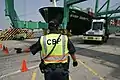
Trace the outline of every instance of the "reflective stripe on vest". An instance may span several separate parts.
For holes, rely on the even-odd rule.
[[[50,55],[49,57],[48,57],[44,60],[46,64],[47,63],[59,63],[59,62],[63,63],[67,62],[68,53],[67,42],[68,44],[68,39],[66,35],[61,35],[60,39],[59,39],[57,44],[56,42],[56,46],[53,51]],[[50,35],[42,36],[40,41],[42,48],[41,54],[42,58],[43,58],[49,54],[49,53],[52,49],[56,41],[60,34],[48,34]]]

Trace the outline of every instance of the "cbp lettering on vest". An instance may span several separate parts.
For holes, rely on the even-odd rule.
[[[48,39],[47,42],[48,45],[52,45],[57,44],[59,43],[61,39],[58,40],[58,43],[56,39]]]
[[[58,33],[58,30],[59,24],[57,20],[53,20],[49,22],[48,29],[50,30],[49,34],[45,35],[40,37],[38,41],[29,48],[23,49],[24,52],[29,52],[29,51],[34,55],[39,51],[40,51],[41,59],[42,57],[41,61],[42,60],[40,65],[40,69],[43,74],[44,72],[44,76],[45,80],[69,80],[69,55],[70,55],[73,61],[73,67],[75,67],[79,64],[78,63],[75,56],[75,51],[76,51],[74,46],[68,37],[65,35]]]

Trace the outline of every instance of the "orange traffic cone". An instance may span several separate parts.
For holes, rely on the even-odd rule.
[[[8,55],[9,53],[8,48],[3,45],[3,52]]]
[[[5,46],[3,44],[3,52],[5,50]]]
[[[0,42],[0,49],[2,49],[2,44]]]
[[[25,72],[28,71],[27,64],[26,66],[26,61],[24,60],[22,61],[21,72]]]

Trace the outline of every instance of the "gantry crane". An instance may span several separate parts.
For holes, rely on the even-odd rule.
[[[9,16],[10,19],[12,24],[12,27],[16,28],[20,28],[33,29],[38,29],[42,28],[47,29],[48,24],[43,22],[38,22],[28,21],[24,21],[20,20],[15,10],[14,4],[14,0],[5,0],[5,16]],[[118,8],[114,10],[111,10],[110,12],[109,7],[110,0],[107,0],[102,7],[98,10],[98,6],[99,0],[96,0],[95,13],[96,16],[106,15],[107,17],[114,18],[119,18],[120,16],[111,17],[111,15],[115,13],[119,13],[120,11],[119,7],[120,7],[120,5]],[[71,5],[85,1],[88,1],[86,0],[64,0],[64,15],[61,28],[64,29],[66,29],[67,24],[69,20],[69,8]],[[101,12],[100,13],[101,10],[105,5],[107,5],[106,10],[107,11]],[[55,0],[49,0],[52,1],[55,3]],[[109,16],[107,15],[110,14]]]
[[[20,28],[33,29],[38,29],[42,28],[47,29],[47,25],[49,25],[47,23],[39,22],[25,21],[20,20],[15,10],[14,4],[14,0],[5,0],[5,16],[9,16],[10,19],[12,24],[12,27],[16,28]],[[64,0],[64,7],[65,5],[64,12],[63,27],[61,28],[65,29],[68,21],[69,19],[68,20],[68,15],[66,14],[69,14],[69,6],[76,3],[84,1],[87,1],[85,0]],[[56,1],[54,0],[53,0],[54,2]]]
[[[47,28],[47,23],[41,22],[25,21],[20,20],[18,16],[16,11],[15,10],[14,4],[14,0],[5,0],[5,16],[9,16],[9,17],[11,21],[12,27],[17,28],[23,28],[30,29],[34,29]]]
[[[110,2],[110,0],[106,0],[106,2],[98,9],[99,4],[99,0],[96,0],[95,11],[95,15],[97,16],[106,15],[106,17],[110,18],[108,19],[113,19],[120,18],[120,16],[116,16],[112,17],[111,15],[115,13],[120,13],[120,8],[119,10],[120,6],[119,6],[114,10],[109,10]],[[106,10],[101,12],[100,12],[105,6],[106,5],[107,5]]]

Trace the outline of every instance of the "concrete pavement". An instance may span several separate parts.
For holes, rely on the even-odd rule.
[[[112,35],[108,41],[108,42],[102,45],[92,44],[83,44],[81,40],[80,41],[80,37],[76,36],[72,37],[71,39],[73,42],[76,48],[77,52],[76,51],[78,62],[79,62],[79,66],[75,67],[72,66],[72,62],[71,60],[70,67],[70,74],[71,80],[120,80],[120,52],[119,54],[120,48],[120,44],[119,42],[120,38],[118,35],[117,37],[113,35]],[[40,62],[39,53],[38,54],[34,56],[30,55],[22,54],[15,54],[11,56],[8,56],[0,57],[0,75],[3,76],[9,74],[17,72],[16,73],[16,74],[5,76],[4,78],[0,78],[0,80],[22,80],[20,79],[27,80],[44,80],[43,75],[44,74],[41,74],[38,67],[37,67]],[[24,73],[19,71],[21,67],[21,63],[23,59],[26,59],[28,68],[30,68],[31,69]],[[21,47],[22,46],[25,44],[31,44],[35,42],[35,38],[32,42],[32,40],[28,41],[21,42],[17,42],[18,43],[20,44],[21,43]],[[14,52],[14,51],[10,53],[13,54]],[[19,47],[18,44],[17,46]],[[35,67],[33,68],[30,67]],[[14,44],[14,41],[13,42]],[[9,47],[10,49],[10,46]]]

